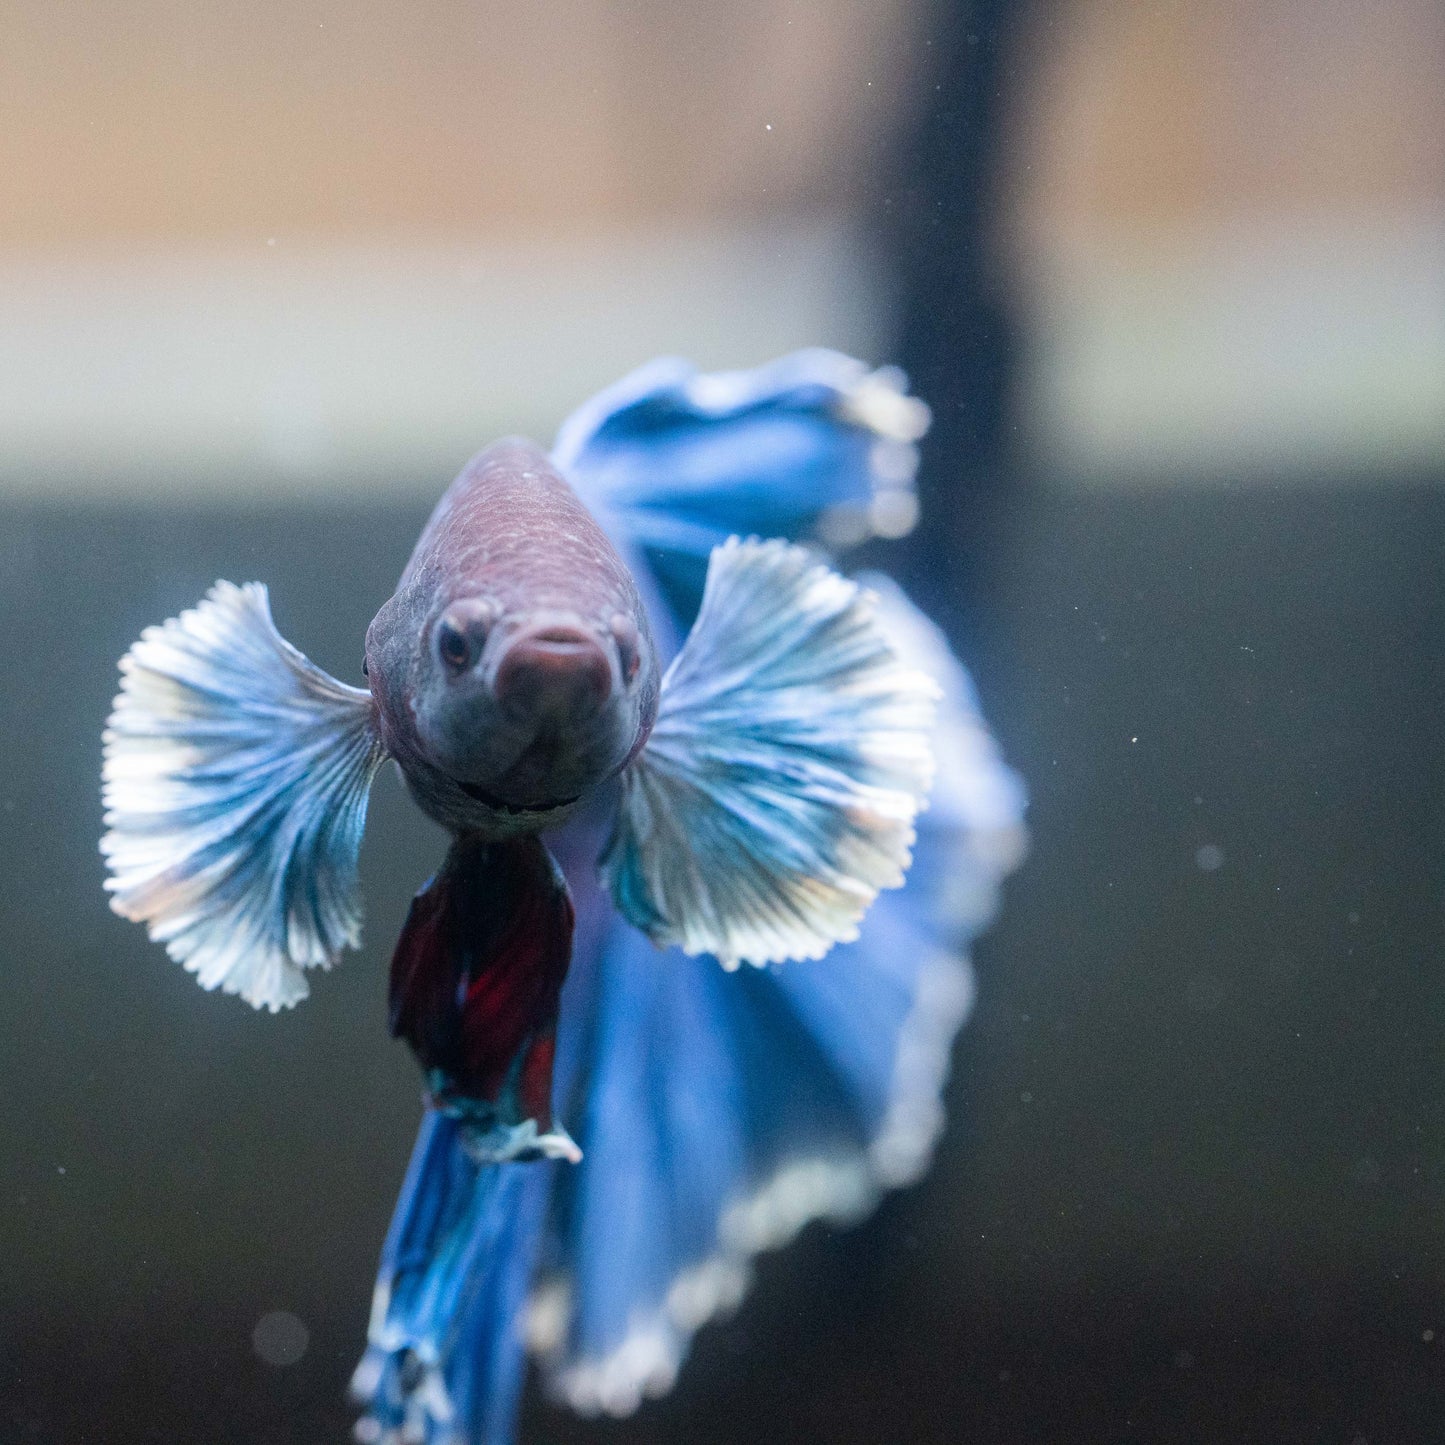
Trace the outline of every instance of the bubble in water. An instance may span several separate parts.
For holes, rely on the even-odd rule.
[[[290,1366],[303,1359],[309,1344],[309,1330],[295,1314],[282,1310],[269,1312],[261,1317],[254,1328],[252,1336],[253,1349],[258,1357],[268,1364],[278,1367]]]

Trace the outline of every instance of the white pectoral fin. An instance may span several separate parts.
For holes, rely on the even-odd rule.
[[[856,938],[858,922],[880,890],[901,885],[909,861],[916,817],[933,778],[930,736],[937,689],[927,676],[902,664],[875,615],[875,597],[794,545],[734,539],[713,551],[699,617],[664,679],[659,717],[647,746],[623,774],[623,802],[601,866],[621,913],[656,942],[716,956],[727,966],[819,957],[835,943]]]
[[[314,666],[275,631],[264,585],[219,582],[197,607],[145,632],[121,661],[122,682],[104,736],[103,793],[107,831],[101,842],[115,912],[148,925],[149,933],[207,989],[218,988],[273,1011],[296,1004],[310,992],[302,970],[334,963],[342,948],[358,946],[360,925],[357,865],[370,785],[385,755],[378,737],[370,693],[342,684]]]

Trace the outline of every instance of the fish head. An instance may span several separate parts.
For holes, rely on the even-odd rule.
[[[404,708],[382,706],[409,735],[410,748],[397,749],[405,771],[408,751],[450,778],[475,800],[494,809],[543,812],[576,800],[621,770],[645,743],[656,716],[661,668],[634,581],[609,539],[543,454],[523,443],[506,443],[481,454],[438,507],[389,611],[383,608],[368,635],[368,672],[389,692],[388,678],[403,682]]]
[[[620,770],[645,740],[656,710],[658,661],[650,639],[629,610],[615,609],[604,615],[550,603],[520,610],[503,610],[491,596],[473,595],[450,599],[425,628],[417,661],[413,708],[419,738],[429,760],[484,804],[514,809],[544,808],[575,800]]]

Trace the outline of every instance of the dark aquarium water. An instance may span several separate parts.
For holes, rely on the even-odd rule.
[[[674,1392],[623,1424],[587,1423],[530,1402],[524,1439],[867,1441],[1432,1440],[1445,1392],[1440,1361],[1442,993],[1438,979],[1443,863],[1441,492],[1419,480],[1384,491],[1258,491],[1235,485],[1183,497],[1084,498],[1023,485],[991,536],[986,606],[960,626],[989,717],[1031,790],[1031,853],[976,954],[980,1001],[960,1040],[948,1095],[951,1119],[932,1173],[853,1232],[815,1226],[761,1267],[758,1287],[734,1320],[705,1330]],[[4,930],[9,1002],[2,1023],[12,1105],[4,1113],[7,1352],[4,1439],[118,1444],[180,1438],[278,1442],[346,1439],[345,1385],[364,1331],[374,1262],[420,1110],[412,1060],[382,1036],[389,944],[417,881],[440,860],[444,842],[383,774],[363,855],[368,942],[296,1012],[272,1019],[210,996],[104,905],[96,776],[115,659],[146,620],[170,614],[227,572],[270,578],[279,625],[339,677],[359,671],[358,636],[403,563],[425,505],[248,512],[10,507],[5,511]],[[305,1325],[305,1354],[285,1368],[265,1363],[268,1346],[295,1351],[282,1311]]]

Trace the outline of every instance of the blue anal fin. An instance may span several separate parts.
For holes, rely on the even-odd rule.
[[[352,1377],[351,1394],[365,1412],[354,1430],[357,1441],[370,1445],[512,1445],[514,1417],[525,1371],[525,1347],[519,1324],[531,1271],[536,1212],[545,1195],[543,1171],[516,1164],[478,1165],[465,1141],[466,1125],[430,1110],[423,1124],[382,1255],[365,1354]]]
[[[464,835],[453,843],[443,867],[415,898],[393,958],[390,987],[391,1032],[409,1043],[421,1066],[434,1107],[463,1125],[463,1138],[478,1163],[549,1156],[574,1161],[581,1156],[567,1132],[553,1123],[551,1101],[556,1022],[561,988],[570,962],[574,916],[567,884],[542,843],[533,836],[495,842]]]

